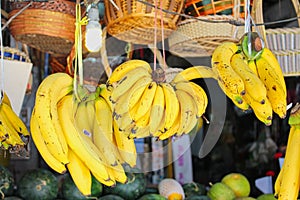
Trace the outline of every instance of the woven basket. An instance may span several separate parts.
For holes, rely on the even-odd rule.
[[[170,52],[181,57],[195,57],[210,56],[215,48],[220,44],[225,41],[230,41],[237,42],[244,33],[244,27],[235,25],[227,22],[237,21],[243,24],[244,19],[240,17],[245,15],[243,5],[239,0],[230,0],[231,4],[229,8],[225,6],[223,7],[223,11],[228,11],[228,9],[232,9],[231,10],[230,14],[226,15],[222,14],[222,10],[219,6],[217,11],[216,9],[210,11],[215,11],[210,15],[201,15],[200,11],[191,12],[191,10],[187,11],[191,15],[195,15],[195,19],[187,19],[180,22],[176,31],[173,32],[168,39],[169,43]],[[195,1],[187,1],[187,5],[196,5]],[[213,2],[213,5],[215,5],[219,2],[230,2],[227,0],[217,1]],[[194,3],[192,4],[188,4],[189,3]]]
[[[265,26],[259,26],[258,31],[262,33],[265,41],[265,45],[275,54],[279,62],[283,72],[284,76],[292,76],[300,74],[300,18],[298,18],[298,23],[299,27],[285,28],[279,28],[265,29]],[[254,8],[253,17],[256,23],[263,23],[263,15],[262,0],[255,0],[253,6]],[[298,17],[300,17],[299,4],[299,0],[291,0],[293,4],[295,10]]]
[[[160,8],[156,11],[154,7],[140,2],[136,0],[114,0],[119,9],[118,10],[111,4],[109,0],[104,0],[105,4],[105,18],[107,25],[107,32],[111,35],[119,39],[124,41],[129,42],[136,44],[152,44],[155,39],[154,35],[156,30],[157,39],[157,43],[162,40],[162,30],[165,39],[176,29],[177,24],[179,20],[179,15],[171,14],[163,12],[163,26],[161,26],[161,19]],[[183,8],[184,0],[163,0],[163,5],[161,8],[168,11],[179,13],[181,12]],[[160,7],[161,0],[157,0],[157,7]],[[144,1],[154,5],[156,1]]]
[[[12,20],[9,26],[10,31],[14,39],[38,50],[59,56],[68,55],[74,43],[75,21],[75,3],[67,0],[52,0],[54,1],[42,2],[32,2],[32,4],[20,14]],[[11,4],[11,11],[9,14],[9,18],[13,17],[18,12],[30,2],[15,2]]]

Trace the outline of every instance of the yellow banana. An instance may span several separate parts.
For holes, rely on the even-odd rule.
[[[180,111],[179,101],[178,101],[174,88],[168,83],[161,83],[162,88],[163,88],[165,100],[165,123],[164,130],[166,130],[170,129],[176,119],[177,116]]]
[[[238,51],[238,47],[235,43],[231,42],[224,42],[214,49],[211,60],[212,64],[212,69],[217,76],[219,80],[219,81],[223,82],[224,86],[232,93],[236,95],[242,95],[245,93],[245,89],[243,81],[241,77],[235,72],[231,66],[230,60],[233,55]]]
[[[136,126],[132,127],[130,131],[132,133],[129,136],[130,139],[145,138],[150,136],[150,127],[148,126],[140,126],[134,125]]]
[[[110,99],[111,93],[112,92],[108,90],[106,84],[101,84],[97,86],[96,91],[97,92],[98,92],[99,96],[100,96],[105,99],[107,103],[108,103],[110,107],[112,107],[112,103]],[[99,91],[97,91],[98,89]]]
[[[125,162],[132,167],[136,166],[137,156],[136,148],[135,145],[134,140],[127,137],[124,133],[120,131],[116,122],[115,120],[113,125],[114,129],[114,135],[115,141],[119,150],[119,152],[124,162]]]
[[[111,93],[111,100],[113,104],[119,97],[123,95],[130,90],[131,87],[140,79],[146,76],[151,78],[151,74],[147,73],[149,72],[144,69],[145,68],[139,67],[129,72],[119,81],[115,84],[114,88]]]
[[[63,134],[61,128],[58,118],[57,109],[57,102],[63,97],[71,92],[72,90],[73,79],[69,75],[65,73],[54,73],[45,78],[40,84],[36,94],[35,109],[36,115],[41,131],[42,135],[46,142],[46,145],[49,146],[49,151],[58,159],[65,164],[69,162],[67,156],[67,152],[68,148]]]
[[[3,96],[2,103],[4,103],[8,105],[10,107],[12,107],[11,102],[6,92],[3,92]]]
[[[267,96],[269,100],[271,103],[273,111],[281,118],[285,118],[286,116],[287,102],[286,97],[286,90],[285,85],[286,84],[282,85],[280,75],[276,73],[276,72],[272,66],[273,63],[263,57],[261,57],[255,61],[256,63],[259,77],[263,82],[264,83],[267,90]]]
[[[232,67],[235,71],[242,79],[244,83],[246,93],[248,93],[254,100],[259,102],[263,104],[265,101],[267,97],[267,91],[264,85],[264,84],[254,72],[253,72],[245,61],[245,59],[246,59],[242,53],[236,53],[238,54],[234,54],[231,58],[231,62],[230,62]]]
[[[158,84],[153,101],[151,108],[150,115],[149,123],[150,131],[150,135],[152,135],[158,132],[161,122],[164,121],[164,115],[165,105],[164,92],[162,86],[159,84]]]
[[[90,122],[86,106],[85,101],[82,101],[77,103],[79,105],[75,106],[77,107],[76,111],[74,115],[74,122],[79,132],[84,132],[84,130],[89,131],[87,132],[92,133],[93,124]]]
[[[299,191],[300,165],[300,156],[299,158],[300,150],[300,128],[296,126],[295,128],[291,129],[291,130],[288,136],[292,138],[287,140],[291,143],[288,143],[287,146],[284,162],[284,172],[283,170],[281,185],[280,190],[278,194],[278,199],[281,200],[288,200],[297,199]]]
[[[180,132],[179,131],[181,120],[181,116],[182,115],[178,114],[175,120],[173,126],[172,124],[171,128],[163,132],[159,132],[161,133],[159,135],[155,135],[157,136],[159,140],[164,140],[176,135]],[[181,133],[180,135],[182,135]]]
[[[124,78],[123,77],[127,75],[127,73],[139,67],[141,67],[145,69],[150,75],[152,71],[150,64],[145,61],[136,59],[134,60],[130,60],[123,63],[118,66],[112,73],[107,82],[108,87],[111,84],[119,81]]]
[[[13,126],[15,130],[17,130],[18,133],[23,135],[24,136],[29,136],[30,134],[25,124],[24,123],[12,109],[8,104],[4,103],[2,103],[0,112],[4,112],[4,113],[7,117]]]
[[[258,76],[257,67],[254,60],[249,60],[248,63],[249,68],[250,68],[255,75]]]
[[[47,145],[46,145],[43,137],[42,136],[39,125],[36,118],[36,115],[33,113],[30,120],[30,125],[31,137],[38,151],[43,159],[47,164],[47,165],[55,171],[61,174],[63,174],[65,173],[67,169],[66,169],[65,165],[55,158],[50,152]]]
[[[91,195],[92,183],[92,177],[91,173],[89,169],[81,159],[70,149],[68,151],[68,157],[70,161],[66,166],[67,166],[69,173],[78,189],[82,194],[86,196]]]
[[[272,124],[273,113],[271,104],[269,100],[267,99],[266,99],[264,104],[260,104],[262,103],[255,101],[247,92],[243,97],[244,100],[249,104],[252,109],[254,113],[257,118],[258,119],[266,125],[269,126]]]
[[[77,131],[74,123],[73,106],[76,106],[72,95],[67,95],[59,102],[58,107],[58,113],[59,117],[63,130],[65,136],[69,146],[87,166],[95,177],[98,177],[100,182],[100,177],[102,178],[101,180],[109,180],[110,177],[105,167],[102,162],[99,158],[97,154],[91,149],[91,146],[86,143],[81,133]]]
[[[135,106],[136,106],[136,109],[134,109],[130,110],[130,115],[131,115],[133,120],[136,121],[138,121],[142,116],[146,115],[147,111],[149,111],[151,107],[155,94],[156,89],[157,87],[157,83],[153,81],[146,86],[146,87],[141,97],[141,98]]]
[[[176,75],[172,81],[172,83],[175,83],[183,81],[187,81],[200,78],[212,78],[216,79],[217,77],[215,73],[213,72],[211,67],[203,66],[194,66],[185,69],[177,74]]]
[[[126,132],[135,124],[133,124],[134,122],[129,112],[127,112],[122,115],[115,115],[115,113],[113,113],[113,115],[114,119],[118,125],[118,127],[122,132],[127,134],[127,136],[129,136],[130,132]]]

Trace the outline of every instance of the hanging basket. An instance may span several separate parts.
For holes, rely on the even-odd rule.
[[[164,38],[166,38],[176,29],[179,19],[179,15],[163,12],[163,18],[161,18],[160,9],[156,11],[154,7],[138,1],[136,0],[114,0],[119,9],[119,10],[108,0],[104,0],[105,4],[105,19],[107,26],[107,32],[111,35],[119,39],[124,41],[129,42],[136,44],[151,44],[154,42],[155,30],[157,37],[157,42],[162,41],[162,28],[163,32]],[[184,4],[184,0],[163,0],[163,5],[161,8],[164,10],[173,12],[177,13],[181,13]],[[161,0],[157,0],[157,7],[160,8],[160,5]],[[144,1],[154,5],[156,1]],[[161,20],[163,21],[163,26],[161,26]]]
[[[176,31],[173,32],[168,39],[169,43],[170,52],[181,57],[197,57],[210,56],[215,48],[224,41],[230,41],[237,42],[244,33],[244,27],[228,22],[237,22],[241,24],[244,24],[245,8],[244,1],[234,0],[223,0],[219,1],[215,0],[207,0],[211,3],[204,4],[204,0],[192,0],[186,1],[185,8],[185,12],[189,15],[195,17],[194,19],[186,19],[180,22]]]
[[[59,56],[68,55],[74,43],[75,21],[75,3],[67,0],[52,0],[54,1],[42,2],[31,2],[31,5],[12,20],[9,26],[10,31],[14,39],[38,50]],[[26,6],[30,2],[13,2],[11,5],[11,11],[9,14],[9,18],[10,18],[17,14],[20,10]]]
[[[265,41],[265,45],[274,53],[280,65],[283,72],[284,76],[292,76],[300,74],[300,21],[299,0],[292,0],[293,5],[296,12],[295,12],[298,17],[298,27],[269,28],[267,29],[263,26],[258,27],[258,31],[262,33]],[[253,16],[256,23],[263,23],[263,11],[262,4],[263,4],[262,0],[255,0],[253,6],[255,10]]]

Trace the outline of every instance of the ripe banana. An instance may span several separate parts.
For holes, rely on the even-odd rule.
[[[264,57],[260,57],[259,59],[255,60],[259,77],[263,82],[267,90],[267,96],[269,100],[271,103],[273,111],[281,118],[285,118],[286,116],[287,103],[286,96],[286,92],[285,83],[283,86],[280,75],[276,73],[276,72],[272,66],[274,63],[271,62]]]
[[[166,130],[170,129],[176,119],[176,118],[180,111],[180,108],[179,101],[176,95],[174,88],[168,83],[161,83],[162,88],[163,88],[165,100],[165,121],[164,130]]]
[[[257,77],[258,77],[257,67],[255,63],[255,60],[249,60],[248,62],[248,66]]]
[[[117,82],[124,78],[123,77],[127,75],[127,73],[131,71],[137,69],[135,68],[141,67],[145,69],[150,75],[152,71],[151,67],[148,62],[141,60],[135,59],[137,60],[130,60],[123,63],[118,66],[112,73],[107,82],[108,87],[109,86],[116,82]]]
[[[46,142],[46,145],[49,146],[49,151],[58,159],[63,163],[66,164],[69,162],[67,154],[68,147],[63,134],[61,128],[58,118],[57,109],[57,102],[63,97],[70,93],[72,90],[73,79],[67,74],[63,73],[55,73],[46,77],[40,84],[36,94],[35,109],[36,117],[41,130],[42,135]]]
[[[178,82],[185,81],[189,81],[194,79],[203,78],[212,78],[216,79],[217,77],[215,73],[213,72],[211,67],[203,66],[194,66],[185,69],[177,74],[171,82],[175,84]]]
[[[73,99],[73,95],[68,95],[64,97],[58,104],[58,113],[62,128],[66,139],[69,146],[87,166],[95,177],[100,181],[106,180],[110,180],[110,177],[103,163],[98,156],[91,148],[83,138],[81,133],[77,131],[74,122],[73,108],[76,104]]]
[[[231,66],[231,65],[230,61],[232,56],[238,51],[238,45],[232,42],[224,42],[214,49],[212,56],[212,69],[217,76],[219,81],[223,83],[226,88],[232,93],[236,95],[241,95],[241,96],[245,94],[245,89],[244,84],[242,79],[234,70]]]
[[[89,132],[90,133],[92,133],[93,124],[92,123],[89,119],[89,113],[87,112],[86,103],[85,101],[80,101],[82,102],[77,102],[77,108],[74,115],[74,122],[78,131],[80,132],[84,132],[85,130]]]
[[[263,104],[265,101],[267,97],[267,91],[264,85],[264,84],[259,78],[250,68],[247,63],[246,59],[242,53],[237,53],[232,56],[230,62],[232,67],[235,71],[242,79],[244,83],[246,93],[248,93],[254,100],[259,102]]]
[[[62,163],[51,154],[49,150],[47,144],[46,146],[45,141],[43,137],[42,136],[39,125],[36,118],[36,116],[34,113],[31,115],[30,124],[31,137],[38,151],[43,159],[47,164],[47,165],[55,171],[61,174],[64,174],[67,170],[64,164]]]
[[[3,94],[2,103],[4,103],[11,107],[12,107],[11,102],[6,92],[3,91]]]
[[[68,151],[68,157],[70,161],[66,166],[74,182],[78,189],[82,194],[86,196],[91,195],[92,183],[92,177],[91,173],[89,169],[81,159],[70,149]]]

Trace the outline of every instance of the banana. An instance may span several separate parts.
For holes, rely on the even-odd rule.
[[[174,88],[168,83],[161,83],[162,88],[163,88],[165,100],[165,123],[164,130],[166,130],[170,129],[176,119],[177,116],[180,111],[179,101],[178,101]]]
[[[131,128],[129,138],[132,139],[145,138],[150,136],[150,127],[148,126],[137,126],[135,123],[135,126]]]
[[[165,102],[164,93],[162,86],[159,84],[158,84],[153,101],[151,108],[149,122],[150,131],[150,135],[153,135],[158,132],[161,122],[164,121]]]
[[[91,146],[86,142],[82,136],[82,133],[78,132],[75,126],[74,121],[73,108],[76,104],[73,99],[73,95],[68,95],[64,97],[58,104],[58,113],[62,128],[68,144],[69,146],[78,156],[86,165],[90,170],[93,175],[100,181],[106,180],[110,180],[110,177],[103,163],[98,156],[98,154],[91,149]]]
[[[89,169],[81,159],[70,149],[68,151],[68,157],[70,161],[66,166],[74,182],[78,189],[82,194],[86,196],[91,195],[92,183],[92,177],[91,173]]]
[[[72,90],[73,79],[69,75],[65,73],[55,73],[46,77],[40,84],[36,94],[35,109],[36,115],[41,131],[42,135],[46,142],[46,145],[49,146],[49,151],[58,159],[65,164],[69,162],[67,156],[67,152],[68,148],[63,134],[61,130],[61,126],[58,119],[57,108],[57,102],[63,97],[70,93]]]
[[[232,93],[233,92],[229,91],[221,81],[218,81],[218,84],[228,98],[231,99],[231,100],[234,104],[236,106],[240,109],[244,111],[249,110],[250,106],[243,98],[241,95]]]
[[[141,67],[138,67],[133,70],[129,72],[119,81],[115,84],[114,88],[111,93],[111,100],[113,104],[119,97],[123,95],[130,90],[131,87],[140,79],[146,76],[151,78],[151,74],[148,73],[145,69]]]
[[[285,83],[283,86],[282,83],[281,78],[279,74],[278,75],[272,66],[273,63],[268,60],[264,57],[260,57],[259,59],[255,60],[259,77],[263,82],[267,90],[267,96],[269,100],[271,103],[273,111],[282,119],[286,117],[287,102],[286,97],[286,92]]]
[[[282,182],[282,178],[283,178],[282,176],[284,169],[283,165],[281,169],[279,172],[279,174],[278,174],[274,184],[274,196],[277,197],[278,197],[278,195],[280,192],[280,190]]]
[[[231,58],[231,66],[237,74],[241,77],[243,81],[245,86],[245,90],[254,100],[259,102],[263,104],[265,101],[267,97],[267,91],[264,85],[264,84],[254,72],[253,72],[245,61],[245,59],[246,59],[242,53],[235,53]]]
[[[185,69],[177,74],[171,82],[171,83],[175,84],[182,81],[189,81],[194,79],[203,78],[212,78],[217,79],[217,77],[215,73],[213,72],[211,67],[203,66],[194,66]]]
[[[76,127],[79,132],[84,132],[84,130],[89,131],[87,132],[92,133],[93,124],[90,122],[86,106],[85,101],[80,101],[82,102],[78,102],[76,108],[77,106],[76,112],[75,110],[74,118]]]
[[[113,113],[113,114],[114,119],[118,125],[118,129],[128,136],[129,136],[130,132],[128,132],[129,129],[134,126],[134,122],[129,112],[127,112],[122,115],[118,115],[118,116]]]
[[[140,99],[147,85],[151,83],[152,80],[151,77],[145,76],[144,77],[140,79],[130,88],[128,92],[119,97],[119,99],[113,100],[116,103],[112,104],[114,112],[114,115],[121,115],[127,112],[129,112],[129,109],[133,107]]]
[[[272,124],[273,113],[272,106],[269,100],[267,99],[266,99],[264,104],[260,104],[262,103],[255,101],[247,92],[243,97],[244,100],[249,104],[253,111],[256,117],[262,122],[266,125],[269,126]]]
[[[182,115],[178,114],[175,120],[173,126],[172,124],[171,128],[163,132],[159,132],[161,133],[158,135],[155,136],[158,137],[158,140],[164,140],[176,135],[179,134],[179,129],[181,121],[181,116]],[[180,135],[182,135],[181,133]]]
[[[6,92],[3,91],[3,95],[2,102],[3,103],[7,104],[9,107],[12,107],[11,102]]]
[[[113,126],[114,130],[114,134],[113,134],[120,154],[124,162],[128,164],[129,166],[134,167],[136,166],[137,156],[137,154],[135,144],[133,139],[131,139],[128,137],[122,132],[119,129],[117,122],[114,119],[114,124]]]
[[[198,118],[196,115],[197,111],[197,107],[196,103],[191,95],[184,90],[180,89],[178,89],[177,88],[176,93],[180,106],[180,121],[178,130],[176,136],[181,136],[181,135],[189,133],[193,128],[196,124],[198,120]]]
[[[7,117],[14,128],[18,133],[23,135],[24,136],[30,136],[30,134],[25,124],[24,123],[13,110],[8,104],[4,103],[1,104],[0,112],[4,112],[4,113]]]
[[[36,118],[36,115],[33,113],[30,120],[30,125],[31,137],[37,149],[43,159],[47,164],[47,165],[55,171],[61,174],[64,174],[67,170],[64,164],[62,163],[53,156],[50,152],[47,145],[46,145],[43,137],[42,136],[39,125]]]
[[[96,93],[103,98],[104,98],[111,108],[112,108],[112,103],[110,99],[111,93],[112,92],[108,90],[106,84],[102,84],[104,83],[101,84],[96,87]]]
[[[245,89],[244,84],[242,79],[234,70],[231,66],[230,60],[233,55],[238,51],[238,47],[235,43],[231,42],[224,42],[214,49],[211,60],[212,64],[212,69],[217,76],[219,81],[223,83],[226,88],[232,93],[236,95],[244,95],[245,91]]]
[[[151,66],[145,61],[136,59],[134,60],[130,60],[125,62],[121,64],[114,70],[109,78],[108,77],[107,84],[108,86],[113,85],[111,84],[119,81],[124,78],[123,77],[127,75],[127,73],[132,71],[139,67],[141,67],[145,69],[150,75],[152,72]]]
[[[94,116],[96,120],[93,131],[93,139],[94,143],[97,147],[102,153],[105,160],[108,165],[107,168],[109,173],[113,176],[116,181],[123,183],[127,182],[127,177],[118,157],[118,152],[117,148],[114,144],[113,133],[113,120],[111,108],[103,98],[96,98],[95,103],[95,114]]]
[[[300,150],[300,128],[296,126],[295,128],[291,129],[291,130],[288,136],[292,138],[287,140],[291,143],[287,143],[287,147],[285,155],[284,166],[284,170],[282,176],[281,185],[280,190],[278,194],[278,199],[281,200],[288,200],[297,199],[299,190],[300,166],[300,156],[299,158]]]
[[[254,60],[250,60],[246,63],[248,63],[248,66],[257,77],[258,77],[257,67]]]
[[[157,87],[157,83],[153,81],[152,80],[146,87],[140,99],[136,105],[134,106],[137,108],[130,110],[130,115],[131,115],[133,120],[136,121],[137,121],[142,117],[146,115],[147,111],[149,111],[151,107],[155,94],[156,89]]]

